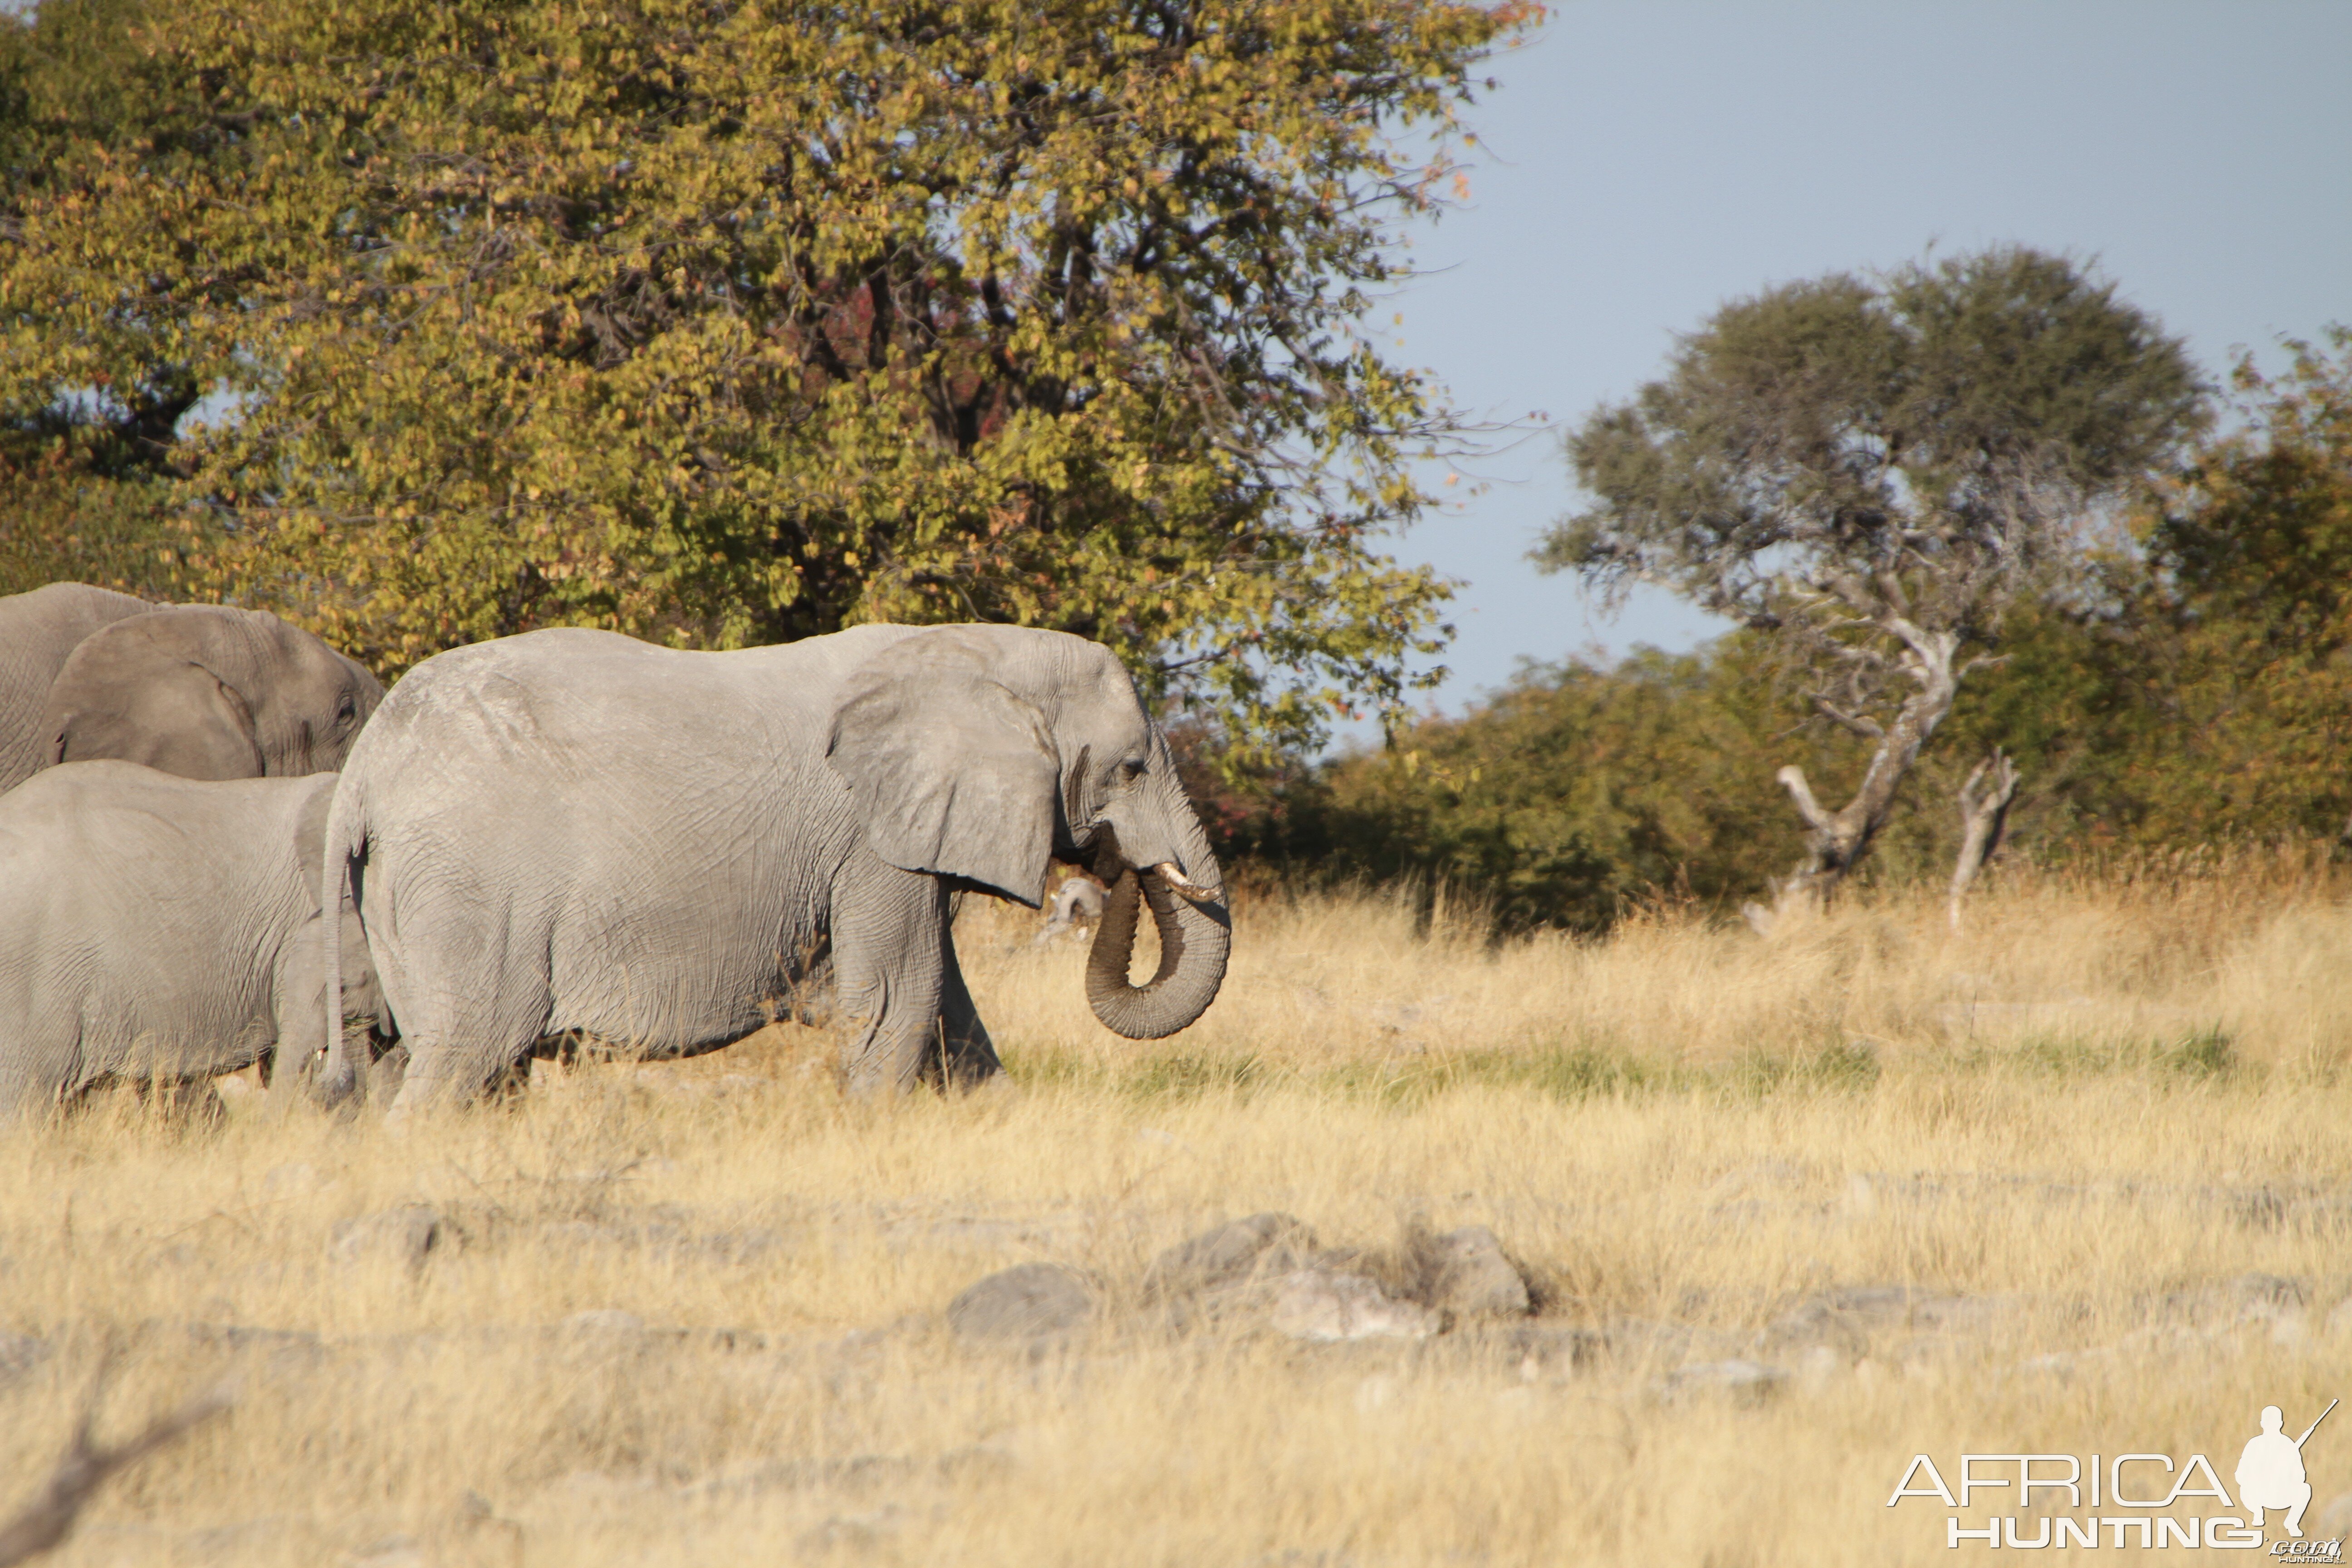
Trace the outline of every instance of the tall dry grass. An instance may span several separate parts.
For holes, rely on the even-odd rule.
[[[862,1106],[833,1090],[822,1031],[783,1027],[693,1063],[548,1070],[511,1101],[408,1129],[265,1114],[244,1094],[219,1124],[175,1120],[127,1095],[0,1139],[0,1473],[26,1488],[65,1440],[103,1359],[108,1431],[228,1379],[236,1406],[106,1493],[61,1563],[685,1563],[787,1561],[975,1564],[1882,1563],[1944,1555],[1941,1508],[1883,1505],[1915,1451],[2207,1452],[2225,1479],[2264,1402],[2302,1422],[2352,1382],[2352,1335],[2336,1331],[2352,1219],[2347,910],[2324,867],[2252,857],[1994,888],[1955,937],[1932,900],[1863,900],[1771,942],[1669,910],[1599,942],[1486,945],[1467,913],[1417,931],[1410,903],[1362,897],[1244,908],[1226,992],[1201,1026],[1152,1047],[1110,1040],[1085,1015],[1076,944],[1035,945],[1032,920],[980,905],[958,927],[973,989],[1013,1071],[1006,1091]],[[1537,1284],[1538,1315],[1405,1344],[1306,1345],[1265,1333],[1173,1336],[1129,1308],[1152,1254],[1217,1220],[1274,1208],[1381,1259],[1422,1227],[1490,1225]],[[1082,1269],[1112,1303],[1091,1339],[1041,1357],[960,1347],[940,1312],[974,1278],[1034,1258]],[[410,1205],[440,1226],[420,1266],[336,1229]],[[2352,1486],[2352,1433],[2322,1428],[2307,1453],[2321,1510]],[[1839,1291],[1903,1286],[1937,1306],[1871,1316]],[[1787,1375],[1728,1391],[1709,1384],[1735,1359]]]

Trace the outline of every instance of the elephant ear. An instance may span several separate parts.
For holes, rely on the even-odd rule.
[[[57,762],[111,758],[139,763],[184,778],[217,780],[264,776],[267,770],[249,705],[239,692],[201,664],[179,661],[136,683],[111,710],[69,712],[55,731],[50,759]]]
[[[964,879],[1034,907],[1040,906],[1052,843],[1059,763],[1040,710],[991,678],[979,654],[934,634],[904,639],[848,678],[835,711],[827,756],[851,789],[870,845],[882,860],[904,869]]]

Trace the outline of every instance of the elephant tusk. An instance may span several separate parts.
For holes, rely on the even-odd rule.
[[[1173,861],[1161,863],[1152,868],[1152,872],[1173,890],[1195,903],[1214,902],[1221,897],[1219,893],[1193,883],[1184,877]]]

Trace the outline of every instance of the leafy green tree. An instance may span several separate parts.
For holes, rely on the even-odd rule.
[[[1845,805],[1822,805],[1801,765],[1778,771],[1806,826],[1805,854],[1776,900],[1824,897],[1867,853],[1894,814],[1899,785],[1995,641],[2003,611],[2021,597],[2063,594],[2100,524],[2203,424],[2205,390],[2179,341],[2068,260],[2006,247],[1865,279],[1843,274],[1782,286],[1726,306],[1680,344],[1664,375],[1628,403],[1600,408],[1567,438],[1568,456],[1594,505],[1555,524],[1538,558],[1614,593],[1637,581],[1662,584],[1767,637],[1818,720],[1862,742],[1867,760]]]
[[[445,646],[551,624],[592,624],[703,647],[792,638],[864,620],[993,619],[1066,628],[1115,646],[1160,695],[1218,707],[1244,742],[1311,741],[1332,709],[1401,699],[1407,656],[1439,646],[1443,581],[1370,548],[1424,505],[1408,463],[1459,430],[1435,387],[1383,360],[1355,330],[1368,290],[1398,278],[1397,220],[1429,210],[1444,169],[1401,149],[1447,142],[1478,58],[1538,14],[1533,6],[1401,0],[885,0],[773,6],[740,0],[191,1],[135,15],[143,85],[117,123],[58,131],[7,233],[0,394],[16,410],[165,375],[225,412],[175,447],[197,580],[280,608],[392,672]]]
[[[2352,752],[2352,328],[2331,328],[2324,346],[2296,342],[2286,374],[2266,379],[2248,357],[2234,371],[2243,423],[2200,450],[2180,478],[2149,541],[2159,585],[2139,647],[2157,679],[2148,693],[2158,710],[2134,763],[2141,816],[2156,836],[2181,837],[2201,822],[2210,831],[2256,837],[2338,833],[2352,805],[2345,766]]]
[[[1486,903],[1500,931],[1549,927],[1597,932],[1640,902],[1664,896],[1721,905],[1760,890],[1795,837],[1769,802],[1744,784],[1803,719],[1801,707],[1773,700],[1759,639],[1737,633],[1697,653],[1673,656],[1645,649],[1609,668],[1577,660],[1527,669],[1507,688],[1458,718],[1430,716],[1397,729],[1386,749],[1352,753],[1279,789],[1280,815],[1268,814],[1252,847],[1291,877],[1416,882],[1428,895],[1444,887]],[[1808,761],[1836,767],[1818,742],[1797,738]]]
[[[172,450],[177,420],[197,401],[198,392],[182,366],[134,354],[115,357],[110,374],[69,387],[0,381],[0,592],[18,593],[58,578],[87,580],[168,597],[180,563],[179,537],[169,522]],[[131,37],[134,0],[49,0],[33,16],[0,18],[0,237],[20,234],[25,210],[52,190],[77,146],[110,144],[128,121],[137,95],[153,85],[153,71]],[[0,273],[0,295],[11,324],[25,331],[63,334],[69,325],[17,295],[13,273]]]

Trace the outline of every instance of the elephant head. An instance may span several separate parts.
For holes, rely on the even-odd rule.
[[[213,605],[166,607],[116,622],[80,641],[50,687],[41,720],[47,763],[115,757],[198,780],[336,772],[383,690],[373,674],[316,637],[267,613]]]
[[[835,710],[827,756],[850,788],[868,844],[889,865],[964,881],[1038,907],[1051,857],[1087,862],[1111,891],[1088,956],[1088,1002],[1104,1026],[1130,1039],[1161,1038],[1192,1024],[1214,999],[1224,973],[1231,934],[1219,869],[1162,736],[1145,713],[1129,674],[1102,646],[1067,634],[1001,626],[950,626],[915,631],[890,645],[845,680]],[[1129,974],[1140,904],[1149,904],[1160,937],[1157,973],[1140,986]]]

